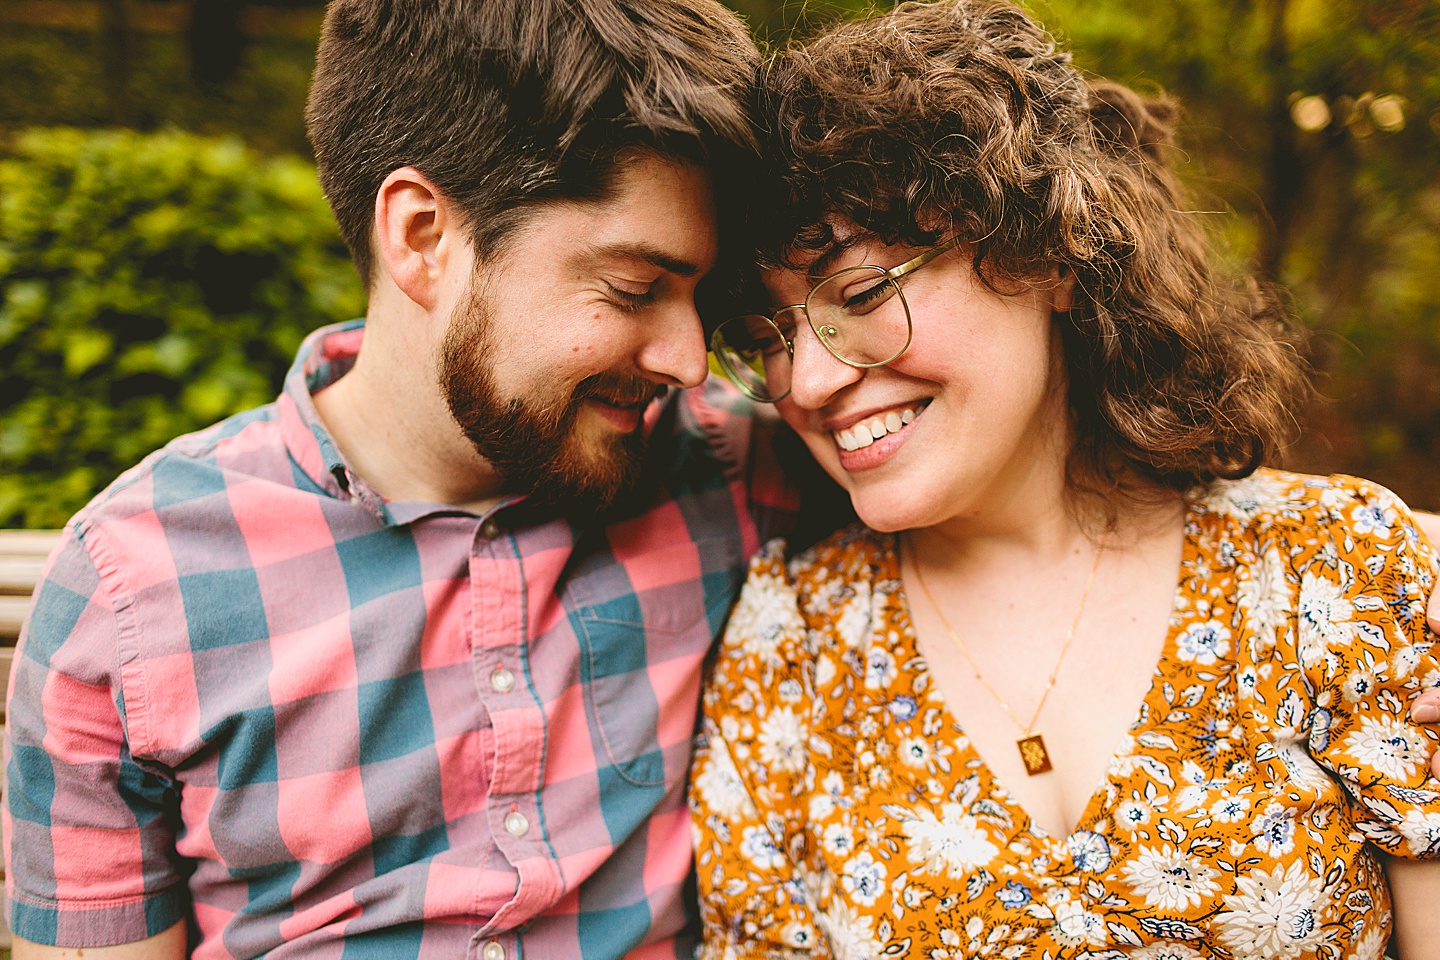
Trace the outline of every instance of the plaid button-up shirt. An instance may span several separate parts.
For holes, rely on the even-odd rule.
[[[385,502],[346,466],[315,413],[310,395],[350,369],[364,329],[352,323],[310,337],[276,402],[172,443],[126,474],[72,521],[42,583],[14,668],[9,717],[5,850],[11,924],[20,937],[43,943],[91,947],[146,938],[189,916],[199,942],[194,957],[384,958],[689,956],[693,945],[690,836],[684,797],[702,661],[725,616],[764,525],[789,509],[778,479],[759,480],[743,460],[753,423],[740,406],[727,413],[712,390],[683,393],[653,411],[651,495],[604,526],[528,515],[520,498],[481,516],[443,505]]]

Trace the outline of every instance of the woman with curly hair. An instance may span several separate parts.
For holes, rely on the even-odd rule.
[[[1436,952],[1415,930],[1439,889],[1440,791],[1427,776],[1431,740],[1406,717],[1407,704],[1440,678],[1422,610],[1437,563],[1405,506],[1387,491],[1355,478],[1303,476],[1260,467],[1283,443],[1307,384],[1271,291],[1224,277],[1168,163],[1173,106],[1079,76],[1043,29],[1003,0],[903,4],[778,54],[764,76],[760,112],[778,192],[757,201],[752,219],[768,307],[725,321],[711,338],[719,363],[752,398],[770,402],[850,500],[860,521],[793,557],[776,541],[757,557],[712,668],[691,792],[708,957],[912,956],[1380,957],[1393,933],[1406,958]]]

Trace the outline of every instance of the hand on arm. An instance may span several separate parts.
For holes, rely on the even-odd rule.
[[[108,947],[95,947],[80,948],[48,946],[35,944],[16,937],[13,942],[12,954],[13,960],[55,960],[84,957],[88,960],[185,960],[187,953],[187,930],[185,921],[181,921],[162,933],[138,942]]]

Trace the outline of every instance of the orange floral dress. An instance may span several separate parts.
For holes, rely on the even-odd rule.
[[[691,791],[706,957],[998,957],[1007,958],[1380,957],[1390,936],[1390,901],[1377,850],[1404,857],[1440,857],[1440,784],[1427,776],[1433,736],[1408,721],[1407,701],[1440,681],[1440,665],[1423,617],[1436,560],[1396,497],[1363,481],[1261,471],[1244,481],[1217,483],[1188,502],[1182,571],[1166,641],[1149,693],[1073,834],[1051,837],[998,784],[946,706],[916,646],[892,537],[854,526],[788,563],[777,541],[755,559],[709,678]]]

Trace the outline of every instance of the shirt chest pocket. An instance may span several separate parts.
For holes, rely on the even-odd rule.
[[[634,786],[654,787],[684,777],[696,717],[702,661],[724,621],[742,573],[738,544],[727,539],[683,544],[646,555],[643,567],[621,563],[620,584],[611,570],[605,581],[584,577],[572,584],[571,599],[588,601],[576,607],[572,618],[580,648],[580,667],[587,720],[599,754],[609,763],[613,774]],[[608,587],[609,599],[598,599],[602,587]]]

